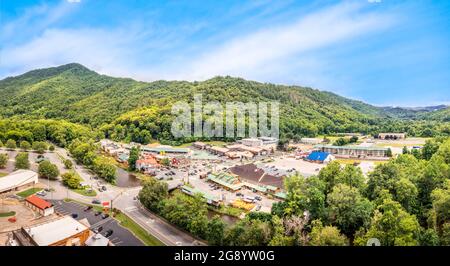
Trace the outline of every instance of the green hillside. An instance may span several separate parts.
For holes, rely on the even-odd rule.
[[[354,132],[375,133],[381,131],[406,131],[413,135],[427,135],[437,133],[450,134],[449,123],[434,123],[432,112],[422,116],[400,116],[386,109],[342,97],[332,93],[298,86],[286,86],[255,82],[233,77],[217,77],[201,82],[169,81],[141,82],[125,78],[115,78],[98,74],[79,64],[69,64],[58,67],[31,71],[19,76],[7,78],[0,81],[1,105],[0,115],[5,118],[28,118],[63,119],[71,122],[84,124],[101,129],[110,137],[145,142],[151,139],[169,140],[172,117],[170,113],[171,104],[179,100],[191,101],[194,94],[202,93],[204,101],[213,100],[221,102],[237,101],[246,102],[271,101],[275,100],[280,102],[280,127],[283,137],[294,138],[339,132]],[[414,123],[410,123],[408,119],[414,119]]]

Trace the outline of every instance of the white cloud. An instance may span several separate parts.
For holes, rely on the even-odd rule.
[[[142,80],[172,79],[202,80],[218,75],[230,75],[265,81],[291,80],[299,70],[312,75],[302,78],[313,83],[320,78],[321,67],[324,63],[310,56],[310,52],[342,42],[364,34],[369,34],[390,24],[390,17],[374,13],[361,12],[361,5],[341,4],[311,14],[307,16],[294,19],[291,23],[260,29],[250,34],[226,40],[220,45],[212,47],[205,47],[202,53],[188,53],[182,49],[170,51],[173,57],[168,57],[165,61],[158,57],[159,48],[170,45],[176,41],[177,29],[167,32],[158,32],[152,36],[151,29],[130,26],[113,29],[59,29],[49,27],[38,36],[21,45],[4,46],[0,63],[11,70],[8,75],[16,74],[39,67],[53,66],[71,62],[78,62],[101,73],[118,76],[127,76]],[[53,11],[44,19],[50,22],[64,13],[60,11]],[[157,60],[148,60],[153,54]]]
[[[67,0],[68,3],[79,3],[82,1],[80,0]]]
[[[369,34],[388,25],[391,21],[389,17],[375,14],[367,13],[360,14],[359,6],[344,4],[320,11],[299,19],[291,24],[264,29],[246,36],[237,37],[210,51],[206,52],[197,59],[193,59],[194,63],[187,67],[185,72],[179,73],[181,77],[188,79],[205,79],[215,75],[230,75],[254,78],[264,78],[269,71],[277,72],[277,69],[282,69],[289,64],[297,64],[293,56],[300,55],[364,34]]]

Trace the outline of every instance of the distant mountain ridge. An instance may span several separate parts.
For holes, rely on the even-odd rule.
[[[241,78],[225,77],[216,77],[201,82],[169,81],[140,82],[129,78],[117,78],[99,74],[77,63],[73,63],[56,67],[33,70],[18,76],[6,78],[0,81],[0,91],[3,95],[0,99],[0,117],[16,117],[62,119],[98,127],[114,127],[119,125],[128,129],[132,124],[137,128],[151,132],[152,137],[158,137],[158,132],[166,131],[169,125],[171,104],[179,100],[192,101],[194,94],[201,93],[205,100],[215,100],[223,103],[229,101],[280,101],[281,115],[280,127],[289,137],[354,131],[373,132],[390,128],[389,119],[431,121],[448,121],[449,108],[443,105],[417,108],[378,107],[359,101],[346,98],[333,93],[300,86],[288,86],[250,81]],[[402,131],[408,130],[409,124],[395,124]]]

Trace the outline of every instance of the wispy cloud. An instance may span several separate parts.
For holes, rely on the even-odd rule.
[[[320,76],[321,62],[307,53],[341,42],[385,28],[393,21],[389,16],[371,12],[365,12],[362,5],[348,4],[344,3],[320,10],[303,17],[294,18],[288,22],[271,27],[257,27],[254,31],[224,39],[217,45],[206,44],[202,49],[189,50],[189,46],[172,49],[169,56],[162,56],[161,50],[167,50],[177,42],[179,29],[163,30],[133,23],[115,28],[52,28],[53,23],[71,12],[71,5],[63,2],[52,8],[44,4],[30,9],[20,18],[7,24],[2,29],[2,39],[5,40],[8,35],[20,29],[27,29],[32,24],[36,24],[33,29],[40,34],[18,45],[5,45],[2,50],[1,64],[10,70],[8,74],[15,74],[35,68],[53,66],[70,62],[78,62],[104,74],[133,77],[142,80],[169,79],[203,80],[218,75],[230,75],[266,81],[292,80],[293,72],[300,70],[317,69],[314,74],[305,77],[303,81],[314,83]],[[196,26],[191,26],[194,33]],[[66,0],[73,3],[77,0]]]
[[[293,57],[307,52],[326,47],[341,41],[345,41],[358,36],[372,33],[377,30],[385,28],[393,22],[392,17],[375,13],[361,12],[361,6],[350,4],[342,4],[309,15],[298,19],[293,23],[270,28],[265,28],[245,36],[240,36],[225,42],[224,44],[213,48],[203,54],[191,64],[186,67],[186,71],[179,73],[180,77],[187,79],[205,79],[215,75],[231,75],[255,78],[267,77],[267,72],[278,73],[277,69],[283,68],[287,65],[298,64]]]

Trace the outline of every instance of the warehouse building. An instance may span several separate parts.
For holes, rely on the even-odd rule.
[[[379,157],[377,158],[387,157],[388,149],[389,148],[375,147],[351,146],[343,146],[323,145],[319,144],[314,146],[315,149],[324,152],[329,153],[337,157],[359,158],[372,157]]]
[[[405,139],[406,137],[406,133],[379,133],[378,136],[379,139],[388,140],[398,140]]]
[[[25,246],[84,246],[86,241],[89,237],[90,231],[88,226],[76,220],[69,216],[65,216],[55,220],[49,221],[39,224],[21,228],[21,229],[13,232],[14,238],[20,245]]]
[[[0,179],[0,193],[5,193],[10,191],[14,191],[21,190],[34,185],[38,183],[38,175],[36,172],[29,170],[21,170],[23,169],[12,172],[8,175],[1,178]]]

